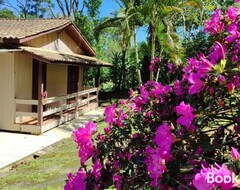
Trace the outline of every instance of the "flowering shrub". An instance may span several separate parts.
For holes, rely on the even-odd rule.
[[[207,21],[205,31],[210,33],[216,41],[210,50],[208,55],[199,54],[196,58],[190,58],[186,67],[183,68],[177,79],[169,84],[164,84],[156,82],[148,82],[140,87],[139,91],[130,90],[130,99],[120,101],[120,105],[114,104],[105,109],[105,120],[108,124],[104,129],[104,134],[99,134],[93,143],[92,136],[96,131],[96,124],[91,122],[74,132],[74,138],[78,145],[81,167],[75,175],[70,174],[65,189],[102,189],[115,188],[119,190],[130,189],[194,189],[203,190],[220,189],[227,190],[240,187],[238,178],[240,170],[240,117],[240,28],[239,22],[240,8],[230,7],[224,17],[220,10],[215,11],[211,20]],[[151,69],[155,71],[157,63],[156,58],[152,63]],[[237,176],[230,181],[230,176]],[[176,75],[173,71],[168,75]],[[214,180],[209,181],[208,177]]]

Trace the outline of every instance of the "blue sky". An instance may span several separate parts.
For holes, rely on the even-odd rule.
[[[119,7],[115,0],[102,0],[102,5],[100,11],[100,17],[111,16],[111,12],[112,14],[114,11],[119,9]],[[139,42],[147,40],[146,39],[146,32],[144,28],[140,28],[137,32],[137,38]],[[55,8],[56,12],[60,12],[59,8],[56,2],[56,0],[52,0],[55,5]],[[16,2],[18,2],[15,0],[5,0],[9,2],[14,6],[16,6]],[[82,2],[81,0],[79,1]]]

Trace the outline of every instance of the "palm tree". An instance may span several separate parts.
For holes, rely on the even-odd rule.
[[[200,4],[198,3],[202,0],[146,0],[142,6],[141,13],[145,16],[146,22],[148,22],[150,26],[151,46],[151,59],[155,58],[155,51],[156,47],[155,46],[157,39],[159,40],[161,47],[161,52],[167,52],[171,54],[172,61],[174,61],[178,65],[180,61],[178,53],[180,49],[178,36],[174,33],[173,20],[173,15],[176,14],[181,15],[184,24],[185,17],[184,16],[184,12],[183,8],[190,6],[194,6],[199,8]],[[153,71],[150,74],[150,80],[153,80]]]
[[[112,18],[108,18],[102,21],[95,29],[95,36],[97,37],[99,36],[101,31],[106,28],[112,27],[116,28],[116,30],[121,36],[121,41],[120,43],[122,51],[122,65],[120,81],[122,82],[122,86],[123,90],[125,87],[125,83],[122,79],[125,74],[126,64],[126,60],[129,48],[131,47],[131,42],[132,36],[134,36],[135,56],[136,56],[135,65],[137,71],[138,77],[138,82],[140,86],[141,84],[141,79],[139,67],[138,51],[136,35],[136,30],[137,26],[141,25],[141,16],[135,5],[135,0],[116,0],[116,1],[119,5],[120,8],[117,14]]]

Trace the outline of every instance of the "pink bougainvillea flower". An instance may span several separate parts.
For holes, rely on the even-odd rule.
[[[208,60],[207,60],[203,54],[199,54],[200,63],[197,69],[197,72],[203,74],[207,73],[208,72],[214,68],[214,65]],[[220,47],[220,51],[221,55],[219,56],[223,55],[222,52],[222,51]],[[220,52],[216,52],[218,53]],[[215,54],[217,53],[214,54],[216,56]]]
[[[149,98],[149,94],[147,90],[146,90],[144,86],[141,86],[140,89],[140,94],[142,98],[142,103],[146,104],[147,103]]]
[[[113,181],[115,182],[115,186],[117,190],[121,190],[121,186],[122,178],[120,173],[117,173],[117,174],[113,176]]]
[[[84,126],[86,127],[81,127],[76,130],[73,133],[75,142],[79,145],[77,146],[80,146],[86,144],[92,141],[92,134],[94,134],[96,132],[97,128],[97,124],[91,121],[89,122]]]
[[[196,174],[193,180],[193,184],[197,190],[212,190],[214,186],[214,185],[210,183],[207,183],[207,173],[211,172],[211,169],[209,168],[205,168],[203,167],[200,172]]]
[[[124,106],[125,104],[126,106],[126,101],[122,99],[118,102],[122,103],[120,104]]]
[[[222,164],[221,166],[217,164],[215,164],[213,168],[212,166],[212,172],[214,175],[215,176],[222,176],[223,179],[225,177],[223,176],[228,176],[232,178],[232,176],[234,176],[232,172],[229,170],[225,164]],[[213,183],[215,187],[221,187],[222,190],[229,190],[236,186],[237,186],[237,181],[234,180],[236,179],[232,179],[232,180],[228,182],[230,183],[224,183],[224,181],[220,182],[217,181],[217,180]]]
[[[227,17],[230,21],[235,22],[236,19],[239,14],[240,9],[232,6],[231,5],[228,9],[227,13]]]
[[[114,123],[116,114],[116,103],[112,104],[112,106],[108,106],[106,107],[104,112],[105,116],[105,117],[104,121],[109,123],[111,125]]]
[[[196,110],[189,105],[190,104],[185,104],[185,102],[183,101],[177,106],[176,107],[176,112],[180,115],[182,115],[177,119],[177,123],[184,126],[189,130],[189,126],[190,127],[193,120],[196,116],[192,112]]]
[[[222,15],[221,16],[221,11],[220,9],[216,9],[213,15],[210,20],[207,20],[205,24],[205,28],[204,30],[205,32],[209,32],[212,35],[216,34],[223,31],[224,27],[224,23],[221,21]]]
[[[182,87],[181,86],[181,82],[178,80],[176,80],[174,84],[174,90],[175,94],[179,96],[183,94],[184,93]]]
[[[231,150],[232,160],[235,161],[236,161],[240,159],[240,154],[237,150],[236,148],[232,147],[231,146]]]
[[[204,86],[204,82],[200,79],[202,79],[202,74],[196,73],[192,73],[189,75],[188,82],[189,82],[191,86],[189,87],[188,92],[190,95],[193,94],[200,92],[203,88]]]
[[[85,190],[86,188],[85,181],[86,177],[86,173],[81,169],[79,169],[76,175],[70,174],[72,173],[68,174],[68,181],[64,187],[64,190]]]
[[[224,58],[226,52],[226,48],[221,44],[220,43],[216,43],[211,47],[209,56],[210,60],[210,61],[213,65],[211,65],[211,67],[221,60]]]
[[[104,130],[105,134],[109,134],[111,129],[110,129],[109,125],[108,127],[104,127]]]
[[[234,93],[235,87],[235,86],[233,82],[231,82],[227,84],[227,88],[230,94],[231,92],[231,94]]]
[[[238,24],[234,23],[230,24],[228,27],[228,31],[230,35],[229,35],[224,39],[229,43],[231,43],[236,39],[240,37],[240,34],[238,30]]]
[[[225,83],[226,82],[226,78],[222,75],[219,75],[218,80],[219,80],[219,84],[221,84],[221,85]]]
[[[102,166],[100,160],[101,159],[96,159],[98,160],[94,163],[93,168],[93,173],[96,181],[100,181],[99,180],[101,176],[101,172]]]
[[[116,120],[116,124],[120,127],[123,127],[124,125],[123,121],[128,118],[128,115],[125,113],[124,112],[122,108],[120,108],[117,115],[118,115]]]
[[[150,69],[151,72],[156,71],[157,71],[158,67],[157,63],[161,63],[159,62],[161,61],[160,58],[157,57],[153,59],[150,61],[149,71]]]
[[[170,152],[172,143],[175,141],[175,137],[173,135],[170,130],[171,128],[171,126],[168,126],[165,122],[164,124],[159,126],[157,130],[157,132],[155,138],[156,144],[157,144],[159,148],[158,151],[158,155],[162,158],[166,160],[170,160],[171,159],[171,155]]]
[[[189,74],[196,71],[200,63],[201,62],[194,58],[190,58],[188,59],[188,63],[187,67],[186,67],[182,69],[185,75],[183,75],[184,79],[187,79],[188,78],[188,74]]]
[[[81,161],[81,165],[85,165],[84,164],[86,161],[92,154],[94,150],[94,147],[92,141],[92,135],[96,132],[97,128],[97,124],[90,121],[84,126],[86,127],[81,127],[73,132],[74,137],[74,141],[78,144],[79,150],[79,156]]]
[[[81,163],[82,167],[89,158],[90,157],[92,156],[94,150],[94,146],[93,146],[92,142],[89,142],[89,143],[82,145],[79,147],[79,156]]]
[[[150,147],[147,147],[145,151],[146,152],[146,156],[145,163],[147,165],[147,169],[150,174],[149,176],[154,180],[151,183],[151,184],[153,187],[157,187],[158,181],[162,175],[166,170],[167,169],[165,165],[165,160],[160,157],[158,149],[154,149]]]
[[[237,181],[235,181],[235,179],[228,180],[228,183],[224,183],[224,180],[212,180],[218,178],[218,179],[222,178],[223,179],[227,177],[228,175],[228,179],[232,178],[233,174],[227,167],[225,164],[220,165],[216,164],[210,168],[207,168],[203,167],[200,172],[195,175],[193,182],[193,184],[197,190],[210,190],[214,189],[221,188],[221,190],[229,190],[237,186]],[[211,180],[210,178],[211,175]]]

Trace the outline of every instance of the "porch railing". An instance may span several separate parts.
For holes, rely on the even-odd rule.
[[[42,99],[42,101],[35,100],[19,99],[15,99],[15,118],[20,117],[26,117],[39,120],[38,121],[38,125],[42,126],[43,120],[43,118],[49,116],[53,114],[58,114],[61,118],[64,112],[70,110],[74,110],[76,115],[78,113],[79,107],[86,105],[89,105],[93,101],[98,101],[99,88],[88,88],[88,89],[74,93],[65,95],[63,96],[52,97],[44,99]],[[17,110],[17,105],[25,105],[32,106],[32,105],[45,107],[44,111],[41,113],[32,112],[28,111],[21,111]],[[36,109],[39,110],[44,110],[42,109]],[[41,102],[40,106],[39,102]]]

